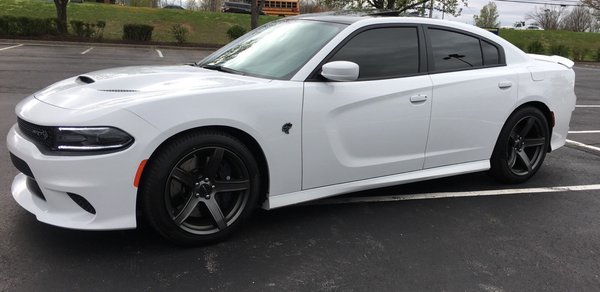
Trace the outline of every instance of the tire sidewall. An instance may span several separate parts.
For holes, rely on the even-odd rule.
[[[142,186],[139,193],[142,197],[142,206],[145,217],[154,228],[162,235],[176,244],[187,246],[210,244],[224,239],[230,235],[244,223],[257,207],[260,189],[260,174],[258,165],[250,150],[240,141],[232,136],[218,132],[208,131],[206,132],[193,132],[179,136],[160,147],[149,161],[140,185]],[[238,218],[226,228],[213,234],[201,235],[187,232],[175,224],[165,205],[165,189],[168,178],[172,170],[182,158],[198,148],[211,147],[221,147],[232,152],[239,157],[247,168],[250,181],[249,196],[245,206]]]
[[[517,110],[508,118],[501,131],[493,151],[492,157],[490,160],[491,168],[490,173],[497,179],[503,182],[510,183],[521,183],[526,181],[532,177],[541,167],[545,158],[547,152],[547,148],[550,142],[550,131],[546,116],[538,109],[534,107],[524,107]],[[507,155],[509,146],[508,142],[510,138],[510,133],[519,121],[528,116],[535,117],[541,121],[545,139],[545,149],[542,150],[540,163],[532,171],[526,175],[517,175],[512,172],[508,165],[508,159]]]

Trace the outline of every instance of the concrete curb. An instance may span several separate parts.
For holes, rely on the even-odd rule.
[[[108,47],[117,47],[140,48],[147,48],[151,49],[160,48],[164,49],[185,50],[207,50],[214,51],[221,47],[219,46],[212,47],[208,46],[175,46],[171,45],[149,44],[148,45],[142,44],[111,43],[95,42],[85,42],[42,40],[20,39],[10,39],[0,38],[0,43],[21,44],[32,45],[55,46],[72,46],[76,45],[81,46]]]

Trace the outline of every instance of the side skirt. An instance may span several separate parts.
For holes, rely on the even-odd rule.
[[[356,181],[305,190],[269,197],[262,207],[267,210],[305,202],[353,192],[408,183],[425,180],[488,170],[490,166],[489,160],[477,161],[433,168],[399,174]]]

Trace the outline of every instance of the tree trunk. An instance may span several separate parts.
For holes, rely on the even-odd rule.
[[[263,6],[264,6],[264,0],[253,0],[251,8],[251,29],[255,29],[258,25],[258,19]]]
[[[57,16],[57,27],[58,31],[60,34],[64,34],[68,33],[67,24],[67,8],[68,0],[54,0],[55,6],[56,6]]]
[[[386,9],[395,9],[396,0],[388,0],[386,7]]]

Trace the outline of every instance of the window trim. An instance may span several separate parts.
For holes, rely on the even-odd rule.
[[[445,73],[490,68],[501,67],[506,65],[505,53],[503,47],[497,43],[485,37],[473,33],[458,29],[448,27],[444,26],[424,24],[423,29],[425,35],[427,50],[427,56],[429,61],[427,71],[431,74]],[[477,39],[479,44],[482,60],[482,66],[459,68],[461,69],[455,69],[435,70],[435,67],[433,54],[433,50],[431,46],[431,36],[429,33],[429,29],[445,30],[450,32],[457,33],[472,37]],[[485,60],[483,55],[482,40],[487,42],[498,49],[499,57],[499,63],[491,65],[485,65]]]
[[[374,29],[391,28],[414,28],[417,30],[417,34],[418,44],[417,42],[419,56],[418,73],[410,74],[401,74],[396,76],[392,76],[368,78],[354,81],[357,82],[379,80],[385,80],[416,76],[417,76],[430,74],[428,72],[428,58],[426,46],[426,37],[422,25],[414,23],[405,23],[391,24],[387,23],[385,24],[377,24],[365,26],[358,29],[349,34],[346,38],[336,45],[336,47],[328,53],[326,57],[317,65],[305,80],[305,82],[337,82],[335,81],[327,80],[320,74],[322,66],[327,63],[334,55],[357,35],[363,32]]]

